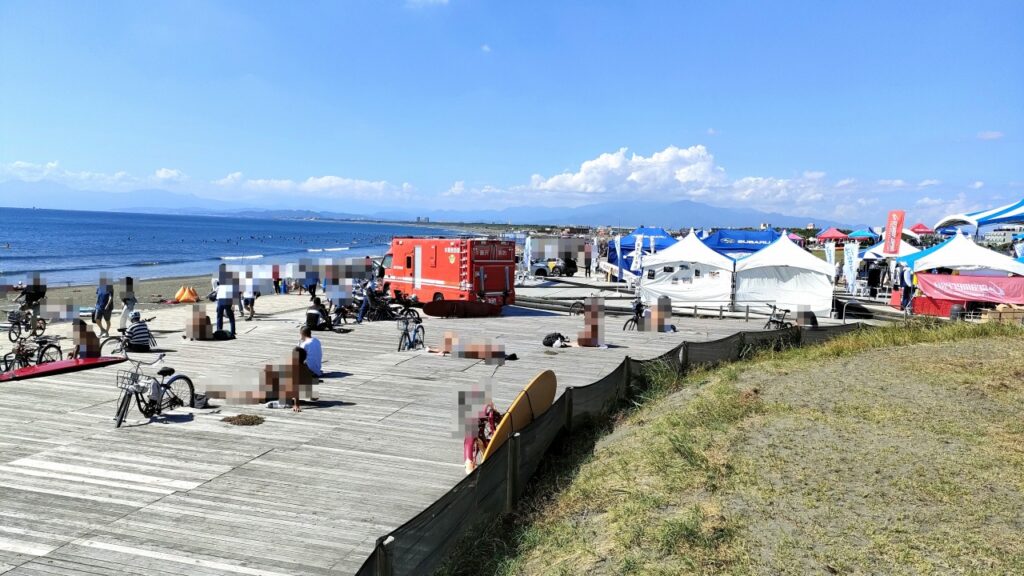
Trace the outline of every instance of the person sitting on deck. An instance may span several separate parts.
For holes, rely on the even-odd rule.
[[[306,353],[305,364],[314,375],[318,377],[322,376],[322,348],[320,340],[312,336],[309,326],[302,326],[300,329],[300,340],[299,347],[303,349]]]
[[[76,318],[72,320],[73,339],[74,347],[69,355],[69,359],[99,358],[101,354],[99,338],[87,324],[81,318]]]
[[[330,315],[326,308],[322,303],[319,297],[315,297],[311,305],[306,311],[306,320],[305,325],[311,329],[320,331],[325,330],[330,330],[332,326]]]
[[[125,334],[127,341],[126,350],[133,352],[149,352],[153,341],[153,337],[146,322],[142,320],[140,311],[133,311],[130,316],[131,325],[126,329]]]

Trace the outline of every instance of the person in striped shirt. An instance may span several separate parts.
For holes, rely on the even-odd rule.
[[[125,333],[127,340],[127,350],[134,352],[149,352],[153,338],[147,324],[141,318],[141,313],[138,311],[133,311],[130,316],[131,324],[127,329]]]

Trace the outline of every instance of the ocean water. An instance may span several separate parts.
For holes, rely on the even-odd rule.
[[[261,219],[0,208],[0,283],[10,284],[26,278],[33,272],[39,272],[49,285],[95,283],[102,272],[117,279],[127,275],[140,279],[215,273],[219,263],[240,264],[269,264],[295,262],[303,258],[345,258],[385,253],[393,235],[456,235],[456,231],[441,228],[384,224]]]

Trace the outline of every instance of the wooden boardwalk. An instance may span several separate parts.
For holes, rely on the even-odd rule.
[[[510,307],[506,317],[481,320],[425,319],[428,345],[439,347],[444,330],[454,330],[465,341],[495,340],[520,358],[496,369],[479,361],[416,352],[396,353],[398,334],[394,323],[367,323],[342,334],[322,334],[326,375],[319,389],[320,403],[299,413],[256,406],[223,405],[213,410],[176,410],[165,418],[146,421],[133,408],[127,427],[113,429],[116,366],[49,378],[0,384],[0,573],[17,575],[106,574],[351,574],[362,564],[378,537],[408,520],[464,477],[460,440],[454,436],[457,393],[494,375],[494,398],[502,410],[533,375],[549,367],[557,373],[560,387],[592,383],[618,365],[623,357],[652,358],[685,340],[702,341],[760,327],[759,323],[711,319],[678,319],[679,334],[621,333],[621,317],[606,318],[608,349],[548,349],[539,343],[545,334],[557,331],[574,338],[583,325],[580,317]],[[183,307],[161,310],[152,324],[169,365],[192,378],[201,392],[208,383],[255,377],[257,367],[282,357],[296,344],[307,297],[289,295],[260,298],[261,318],[238,324],[239,339],[227,342],[190,342],[180,338],[187,310]],[[222,416],[252,412],[267,417],[261,426],[237,427],[221,422]]]

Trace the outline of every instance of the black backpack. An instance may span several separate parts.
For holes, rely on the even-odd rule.
[[[567,337],[559,333],[549,333],[542,339],[542,344],[547,347],[552,347],[557,344],[561,344],[568,341]]]

